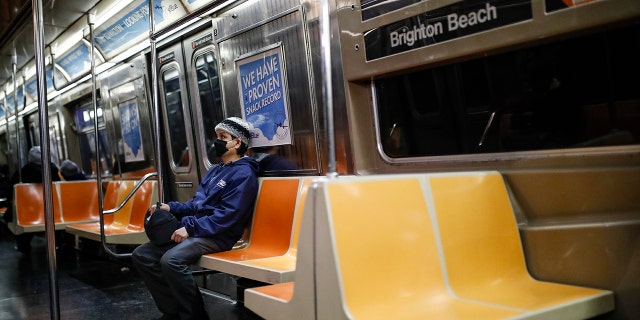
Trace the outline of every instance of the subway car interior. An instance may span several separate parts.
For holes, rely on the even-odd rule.
[[[257,196],[243,234],[229,251],[204,254],[183,272],[192,273],[209,319],[247,320],[258,319],[588,319],[609,320],[640,319],[640,67],[640,0],[3,0],[0,9],[0,319],[164,319],[161,310],[132,261],[132,251],[150,241],[144,225],[148,209],[161,203],[191,201],[210,169],[226,165],[216,151],[216,125],[233,116],[251,124],[251,142],[245,155],[257,163]]]

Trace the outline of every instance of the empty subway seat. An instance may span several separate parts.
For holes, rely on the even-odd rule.
[[[14,216],[12,222],[8,223],[8,228],[15,234],[19,234],[27,232],[41,232],[45,230],[44,202],[43,187],[42,183],[22,183],[14,185],[14,191],[13,212]],[[52,194],[52,202],[55,227],[57,230],[64,229],[62,222],[62,217],[60,209],[60,199],[54,185],[51,190]]]
[[[155,199],[157,199],[157,181],[145,181],[142,185],[122,208],[114,213],[104,215],[104,230],[106,243],[113,244],[140,244],[148,241],[143,227],[144,219],[144,215]],[[118,206],[134,188],[136,181],[109,181],[105,195],[104,206],[105,210],[112,209]],[[75,234],[80,237],[97,241],[101,241],[100,222],[93,222],[95,223],[75,224],[66,229],[69,233]]]
[[[419,177],[414,176],[406,177],[386,177],[358,178],[351,181],[330,180],[320,192],[317,210],[316,248],[317,310],[319,319],[425,319],[429,318],[440,319],[497,319],[517,317],[521,313],[504,307],[457,299],[449,294],[443,271],[440,264],[436,237]]]
[[[77,223],[84,223],[97,221],[99,219],[98,196],[98,186],[96,180],[84,180],[82,181],[63,181],[54,183],[54,187],[56,188],[60,198],[60,209],[62,213],[62,222],[66,224]]]
[[[474,219],[460,228],[454,222],[464,218],[458,215],[464,207],[465,216],[473,215],[478,211],[494,212],[499,207],[510,206],[504,184],[501,189],[489,184],[482,184],[479,189],[499,196],[491,198],[485,193],[486,203],[480,201],[472,189],[463,189],[471,183],[463,180],[448,184],[431,179],[447,176],[417,174],[329,179],[310,188],[302,227],[294,282],[253,288],[245,290],[245,306],[266,319],[417,319],[427,318],[452,319],[580,319],[599,315],[613,309],[612,293],[608,291],[549,283],[531,285],[532,279],[521,275],[526,272],[522,250],[517,264],[518,255],[495,253],[501,245],[510,252],[521,246],[516,225],[496,221],[498,227],[516,235],[505,238],[502,231],[483,227],[488,216],[478,213],[482,221]],[[442,193],[455,188],[465,191],[445,200],[451,207],[439,204],[443,199]],[[452,251],[458,257],[454,269],[450,269],[452,241],[467,247]],[[473,177],[488,175],[490,181],[502,177],[497,173],[469,173]],[[451,223],[440,223],[440,216],[447,216]],[[484,239],[498,240],[488,245]],[[481,208],[490,204],[495,205],[490,209]],[[471,202],[459,200],[468,196]]]
[[[239,262],[237,268],[241,269],[245,268],[253,274],[261,274],[258,276],[253,276],[261,279],[265,282],[273,284],[292,281],[295,272],[300,230],[308,188],[313,179],[305,179],[302,183],[297,197],[295,213],[289,248],[287,252],[283,255],[251,260],[247,260]]]
[[[250,233],[250,240],[246,247],[239,249],[203,255],[198,264],[204,268],[223,272],[264,282],[275,282],[277,277],[272,275],[267,268],[246,265],[245,262],[266,258],[283,256],[289,251],[297,196],[301,187],[300,178],[261,178]]]
[[[415,177],[376,179],[352,178],[331,180],[310,188],[301,233],[301,241],[294,283],[245,290],[245,306],[267,319],[296,319],[306,309],[315,309],[315,314],[306,314],[306,319],[401,319],[412,318],[416,319],[435,318],[439,319],[462,318],[509,318],[519,315],[514,310],[458,300],[448,295],[443,275],[438,260],[436,241],[419,180]],[[308,303],[309,298],[318,305],[301,307],[295,304]],[[309,239],[315,232],[311,245],[301,242]],[[300,265],[311,261],[312,267]]]
[[[532,278],[528,272],[515,217],[503,177],[497,172],[478,172],[432,175],[427,177],[433,201],[432,219],[437,222],[443,254],[443,266],[446,266],[449,283],[454,294],[461,298],[510,307],[524,312],[525,316],[537,317],[541,319],[583,319],[596,316],[614,309],[613,293],[609,291],[539,281]]]
[[[312,203],[317,183],[311,183],[309,187],[305,198],[304,215],[301,220],[300,229],[297,245],[297,251],[295,267],[295,282],[288,282],[253,288],[245,290],[244,300],[245,306],[265,319],[315,319],[316,311],[315,295],[314,230],[314,219]]]

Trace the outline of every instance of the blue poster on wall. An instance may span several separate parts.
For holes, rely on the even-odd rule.
[[[84,73],[88,72],[91,66],[91,61],[89,53],[89,47],[86,43],[81,41],[75,48],[71,50],[63,56],[61,58],[57,63],[68,75],[72,80]]]
[[[30,96],[32,100],[37,101],[37,80],[35,76],[29,80],[25,86],[26,93]],[[52,74],[53,76],[51,65],[47,65],[46,68],[45,76],[46,80],[47,92],[50,92],[53,88],[53,81]]]
[[[125,158],[125,162],[142,161],[144,160],[144,153],[141,138],[141,134],[138,110],[135,100],[132,100],[119,105],[119,109]]]
[[[242,57],[235,61],[238,72],[238,81],[240,88],[240,97],[243,117],[256,128],[251,145],[255,147],[291,144],[291,134],[289,120],[288,98],[284,64],[282,58],[282,49],[280,44],[274,47],[269,47],[257,53],[253,53],[246,57]]]
[[[96,29],[96,33],[94,37],[96,45],[102,52],[106,56],[110,57],[120,52],[130,43],[138,42],[148,34],[149,30],[149,11],[148,1],[137,0],[105,23]],[[178,0],[153,0],[154,18],[154,23],[156,31],[169,24],[186,15],[184,8]]]

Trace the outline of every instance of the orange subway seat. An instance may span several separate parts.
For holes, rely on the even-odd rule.
[[[258,197],[256,201],[249,243],[246,248],[209,254],[204,256],[220,260],[239,261],[283,255],[289,248],[296,198],[300,179],[266,179],[261,181]],[[200,265],[206,268],[218,270],[215,266],[207,263],[213,259],[201,259]]]
[[[60,196],[60,201],[62,216],[63,223],[74,223],[94,221],[99,220],[98,195],[98,189],[96,181],[86,180],[84,181],[64,181],[54,184],[58,191]]]
[[[523,311],[527,315],[549,318],[590,318],[614,309],[613,295],[611,291],[539,281],[531,277],[528,272],[516,221],[504,180],[498,172],[479,172],[434,175],[428,178],[435,208],[434,217],[437,221],[448,278],[453,291],[459,298],[509,307]]]
[[[14,185],[14,221],[8,226],[16,235],[24,232],[39,232],[45,230],[44,202],[43,187],[41,183],[24,183]],[[54,185],[51,190],[52,194],[52,201],[54,221],[56,229],[63,229],[62,221],[62,217],[60,209],[60,199]]]

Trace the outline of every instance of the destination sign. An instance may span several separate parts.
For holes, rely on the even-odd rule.
[[[430,11],[377,28],[365,32],[364,38],[366,50],[366,59],[369,61],[396,54],[433,45],[450,40],[482,32],[503,26],[531,19],[532,17],[531,0],[491,0],[487,1],[468,0]]]

